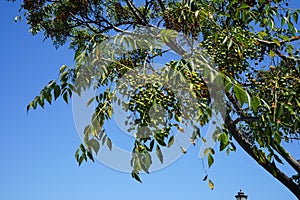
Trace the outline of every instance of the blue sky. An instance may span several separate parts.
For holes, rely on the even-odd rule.
[[[2,69],[0,81],[1,100],[0,107],[0,139],[1,143],[0,170],[0,199],[11,200],[71,200],[94,199],[139,199],[147,200],[154,199],[201,199],[205,200],[210,199],[234,199],[234,195],[242,188],[249,196],[248,200],[258,200],[271,199],[275,200],[290,199],[295,199],[291,193],[256,163],[238,147],[237,152],[227,156],[223,153],[217,153],[214,166],[208,171],[210,178],[214,181],[215,189],[211,191],[206,182],[201,181],[204,175],[201,161],[198,157],[199,149],[191,147],[186,155],[167,168],[142,176],[143,184],[134,181],[129,174],[119,172],[109,168],[98,162],[94,163],[85,163],[79,168],[73,156],[80,141],[74,125],[71,106],[66,104],[60,100],[54,103],[52,107],[46,106],[45,110],[40,109],[26,113],[26,105],[40,90],[51,79],[56,78],[60,66],[64,64],[69,65],[73,63],[73,52],[64,47],[56,50],[50,41],[43,42],[42,35],[32,37],[24,21],[20,23],[15,23],[14,18],[18,13],[18,4],[1,1],[0,6],[0,16],[1,30],[0,34],[1,52],[0,56]],[[299,158],[299,143],[293,143],[289,149]]]

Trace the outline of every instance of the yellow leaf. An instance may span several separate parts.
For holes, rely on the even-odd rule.
[[[214,188],[214,183],[210,180],[209,179],[208,184],[211,190],[215,189]]]

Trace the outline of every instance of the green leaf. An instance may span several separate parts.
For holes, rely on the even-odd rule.
[[[75,157],[77,162],[79,161],[80,149],[81,148],[78,148],[75,153]]]
[[[96,97],[93,97],[89,99],[86,105],[88,107],[92,102],[93,104],[93,102],[95,98]]]
[[[274,40],[273,38],[273,42],[278,46],[282,46],[281,45],[280,41],[276,38]]]
[[[88,146],[92,148],[95,152],[97,154],[100,148],[100,146],[99,142],[95,139],[92,139],[88,141]]]
[[[43,108],[44,108],[44,100],[42,96],[40,96],[40,97],[37,102],[38,102],[39,105]]]
[[[141,180],[138,173],[136,172],[132,172],[131,174],[134,179],[141,183],[143,182]]]
[[[237,9],[247,9],[251,7],[247,4],[245,3],[244,3]]]
[[[80,144],[80,149],[84,154],[86,151],[86,150],[83,144]]]
[[[288,36],[284,35],[277,35],[283,40],[289,41],[290,40]]]
[[[45,97],[46,101],[50,104],[52,103],[52,95],[50,90],[49,90],[45,92]]]
[[[241,105],[245,105],[244,104],[248,99],[248,103],[250,103],[250,97],[248,93],[240,86],[236,85],[234,85],[234,88],[233,88],[235,96],[237,99],[241,104]]]
[[[79,163],[79,165],[80,167],[82,163],[85,158],[83,155],[79,158],[78,165]]]
[[[282,17],[281,20],[281,26],[283,27],[286,22],[286,18],[284,17]]]
[[[253,96],[251,100],[252,104],[252,108],[255,114],[256,113],[257,113],[260,101],[258,97],[254,96],[254,98]]]
[[[59,73],[63,73],[67,67],[66,65],[62,65],[59,71],[61,72]]]
[[[64,102],[65,101],[68,105],[68,97],[69,99],[68,94],[66,91],[63,95]]]
[[[107,111],[107,113],[110,119],[111,117],[112,119],[113,112],[112,107],[109,107]]]
[[[207,156],[209,154],[215,154],[215,152],[213,148],[208,147],[208,149],[207,147],[204,151],[204,156]]]
[[[168,147],[171,147],[174,143],[174,136],[171,136],[168,142]]]
[[[28,114],[28,111],[32,108],[33,102],[30,102],[27,106],[26,110]]]
[[[269,55],[271,57],[275,57],[276,55],[274,51],[272,50],[270,50]]]
[[[154,142],[156,141],[152,140],[150,143],[150,148],[149,146],[150,151],[152,151],[154,146]]]
[[[228,137],[226,133],[222,133],[219,137],[220,145],[220,151],[223,151],[229,144],[229,142]]]
[[[296,12],[294,12],[293,15],[292,15],[295,22],[296,23],[298,23],[298,13]]]
[[[133,165],[134,171],[138,172],[139,171],[142,169],[139,157],[137,156],[135,156],[133,160],[134,165],[133,163]]]
[[[112,148],[112,142],[110,138],[107,138],[106,142],[108,147],[110,150],[111,152]]]
[[[151,155],[147,152],[144,152],[142,158],[143,158],[142,161],[142,166],[143,170],[147,173],[149,173],[149,169],[152,163]]]
[[[258,33],[259,38],[262,39],[267,36],[269,35],[264,31],[262,31]]]
[[[54,97],[55,101],[59,96],[61,92],[60,89],[61,88],[57,85],[54,85]]]
[[[158,144],[156,147],[156,152],[157,156],[159,159],[162,164],[163,162],[163,155],[161,150]]]
[[[210,168],[214,162],[214,158],[213,158],[212,154],[208,154],[208,167]]]
[[[149,170],[147,169],[149,169],[147,165],[146,167],[146,164],[142,162],[140,162],[142,170],[147,173],[149,174]]]
[[[84,138],[84,142],[87,146],[88,145],[90,133],[90,127],[88,126],[86,126],[84,132],[84,136],[83,140]]]
[[[232,83],[232,82],[229,77],[226,76],[224,80],[225,80],[224,84],[225,88],[225,92],[229,92],[233,84]]]
[[[93,157],[92,153],[88,151],[87,154],[88,158],[94,162],[95,162]]]
[[[177,122],[181,122],[181,117],[177,114],[175,114],[175,119]]]
[[[293,23],[289,22],[288,23],[288,27],[289,31],[293,31],[294,30],[294,26]]]
[[[103,146],[107,138],[107,135],[103,135],[105,136],[102,138],[102,144]]]

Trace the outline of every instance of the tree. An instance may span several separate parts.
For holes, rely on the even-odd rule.
[[[171,130],[182,130],[180,124],[189,122],[196,128],[191,137],[191,143],[205,142],[200,133],[201,127],[214,122],[213,112],[221,112],[220,105],[214,104],[220,97],[225,103],[225,112],[223,122],[214,136],[215,140],[219,142],[219,150],[229,152],[235,150],[234,141],[248,153],[255,161],[293,193],[296,197],[300,199],[300,162],[289,153],[283,146],[299,139],[300,127],[300,104],[299,51],[294,42],[300,40],[297,27],[299,10],[289,7],[289,0],[209,0],[194,0],[178,1],[146,0],[142,3],[129,0],[24,0],[21,9],[33,35],[42,32],[46,38],[50,38],[55,46],[68,45],[75,51],[76,67],[62,66],[59,79],[51,81],[28,106],[27,110],[36,109],[38,105],[43,108],[46,100],[49,104],[61,96],[67,103],[73,93],[79,94],[89,88],[96,86],[98,94],[87,103],[95,101],[97,105],[91,123],[84,129],[85,141],[76,152],[76,157],[80,165],[87,157],[94,161],[93,152],[97,153],[100,147],[100,140],[111,148],[111,142],[104,129],[104,123],[114,115],[112,104],[118,102],[134,122],[133,127],[145,127],[142,131],[137,131],[132,156],[132,176],[140,182],[139,172],[143,171],[148,172],[151,162],[150,152],[155,151],[163,163],[162,148],[171,146],[175,140]],[[133,36],[141,30],[140,26],[158,31],[152,42],[162,42],[171,50],[182,56],[180,59],[165,63],[165,67],[174,71],[164,74],[165,78],[188,82],[189,88],[180,87],[171,89],[157,81],[144,84],[135,81],[145,74],[134,69],[147,64],[148,68],[155,58],[164,56],[167,52],[156,46],[154,49],[142,42],[137,45],[144,48],[134,49],[135,44]],[[118,41],[127,45],[127,52],[116,56],[100,71],[94,66],[103,66],[103,63],[95,64],[104,49],[95,48],[95,44],[103,44],[108,36],[122,33]],[[208,69],[209,65],[199,68],[193,66],[203,64],[203,60],[193,59],[199,55],[198,47],[192,54],[185,50],[177,39],[178,33],[193,41],[197,41],[198,46],[216,64],[216,70]],[[114,95],[115,88],[120,89],[125,74],[129,83],[139,85],[136,89],[122,93],[128,96],[129,100],[122,105]],[[189,98],[179,98],[174,92],[179,92],[183,96],[188,95],[183,91],[190,91],[195,101],[196,108],[186,116],[185,105],[189,104]],[[166,111],[160,120],[152,121],[148,110],[155,105],[161,105]],[[208,79],[216,76],[222,81],[213,85],[224,85],[224,90],[214,97]],[[213,163],[214,149],[208,148],[206,152],[209,168]],[[283,163],[293,168],[296,174],[286,174],[281,167]],[[96,83],[87,75],[92,72],[98,79]],[[194,121],[188,119],[191,115],[197,119]],[[213,189],[212,182],[205,178]],[[132,71],[135,76],[127,74]],[[83,66],[89,66],[83,70]]]

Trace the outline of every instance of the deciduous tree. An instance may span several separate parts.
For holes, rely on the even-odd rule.
[[[300,100],[299,51],[295,43],[300,40],[299,30],[297,30],[299,10],[290,7],[288,0],[188,0],[181,1],[165,0],[147,0],[143,1],[121,0],[22,0],[21,14],[26,20],[33,35],[42,32],[47,39],[51,39],[56,47],[68,44],[74,51],[76,65],[72,67],[63,66],[60,71],[60,77],[56,80],[52,80],[28,106],[26,110],[44,107],[45,100],[50,104],[60,96],[68,103],[70,96],[74,93],[78,94],[94,84],[89,80],[82,80],[77,86],[74,80],[87,71],[81,71],[82,66],[86,64],[85,55],[90,55],[94,58],[101,54],[101,50],[97,53],[93,45],[103,43],[109,36],[123,33],[133,33],[141,27],[154,28],[167,31],[158,33],[168,48],[183,56],[181,47],[174,39],[179,33],[197,43],[215,64],[224,85],[223,97],[226,111],[220,133],[215,135],[215,140],[219,142],[219,151],[234,152],[236,143],[249,154],[256,162],[300,199],[300,162],[283,147],[295,140],[299,140],[300,124]],[[150,127],[147,135],[137,132],[133,151],[132,176],[140,181],[138,174],[142,171],[148,172],[151,162],[150,151],[156,151],[159,158],[164,161],[160,149],[172,145],[174,137],[171,133],[173,129],[180,129],[179,123],[185,120],[182,105],[178,103],[178,97],[164,85],[148,83],[140,86],[123,107],[134,120],[136,125],[149,126],[151,120],[148,114],[149,108],[157,103],[168,111],[160,122],[160,131],[154,132]],[[126,73],[146,63],[150,63],[157,57],[163,57],[166,52],[158,48],[146,48],[128,52],[122,56],[117,57],[97,76],[102,78],[95,85],[100,88],[94,100],[97,106],[91,123],[85,130],[86,143],[82,144],[76,154],[79,163],[88,158],[93,159],[93,151],[99,151],[101,140],[111,147],[111,142],[104,131],[104,123],[115,114],[111,104],[119,99],[113,98],[114,90],[111,86],[120,82]],[[190,88],[197,100],[197,123],[194,123],[195,131],[191,139],[191,143],[202,142],[199,128],[212,122],[213,99],[204,73],[193,69],[186,56],[164,65],[173,69],[180,69],[179,75],[190,84]],[[213,162],[214,148],[206,151],[209,167]],[[294,174],[286,174],[281,167],[283,163],[294,169]],[[130,47],[132,39],[129,34],[124,38]],[[211,188],[214,185],[209,181]]]

